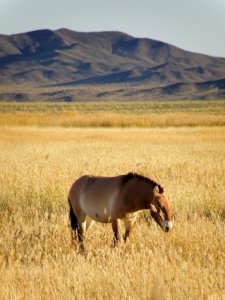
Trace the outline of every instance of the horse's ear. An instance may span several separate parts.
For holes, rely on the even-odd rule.
[[[153,194],[156,196],[158,193],[159,195],[159,189],[158,185],[156,185],[153,190]]]

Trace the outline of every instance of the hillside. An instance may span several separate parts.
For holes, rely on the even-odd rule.
[[[91,100],[111,99],[118,98],[122,100],[143,99],[141,100],[168,98],[192,99],[197,98],[203,99],[210,98],[225,98],[225,58],[218,58],[189,52],[159,41],[145,38],[136,38],[120,32],[104,32],[82,33],[64,29],[54,31],[48,30],[41,30],[8,36],[0,34],[0,101],[7,101],[11,100],[24,101],[28,100],[33,101],[38,94],[39,100],[62,101]],[[96,92],[87,93],[94,84]],[[47,92],[40,92],[40,87],[47,89]],[[30,87],[35,88],[35,93],[31,92]],[[86,95],[80,98],[78,93]],[[11,91],[8,86],[14,86]],[[80,92],[76,93],[78,86]],[[19,92],[22,87],[23,92]]]

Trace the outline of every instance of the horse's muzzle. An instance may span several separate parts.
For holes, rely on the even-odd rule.
[[[167,232],[169,231],[169,227],[165,227],[164,231],[165,229],[165,232]]]
[[[173,227],[173,225],[172,221],[168,221],[164,220],[163,222],[162,220],[162,227],[165,232],[169,232]]]

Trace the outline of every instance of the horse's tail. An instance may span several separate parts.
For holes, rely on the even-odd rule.
[[[68,196],[69,208],[70,208],[69,215],[71,228],[74,230],[76,230],[78,227],[77,217],[76,216],[71,205],[70,199]]]

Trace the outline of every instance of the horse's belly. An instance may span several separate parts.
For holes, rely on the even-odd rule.
[[[111,222],[111,218],[110,216],[102,215],[101,215],[97,213],[94,215],[88,217],[90,217],[94,220],[98,222],[104,223],[108,223]]]
[[[104,223],[109,223],[111,220],[110,210],[109,209],[107,203],[105,203],[102,205],[103,203],[101,202],[95,202],[95,203],[87,201],[88,200],[83,197],[81,198],[80,205],[82,210],[87,216],[96,221]]]
[[[96,209],[89,209],[91,208],[87,209],[86,208],[85,212],[88,216],[89,217],[94,220],[100,222],[105,223],[109,223],[111,221],[111,217],[110,216],[107,212],[108,211],[103,212],[105,211],[100,211]]]

